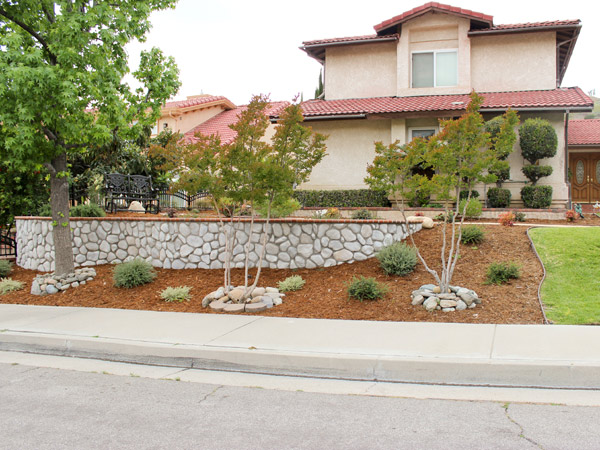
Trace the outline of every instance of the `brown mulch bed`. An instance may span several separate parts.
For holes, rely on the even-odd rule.
[[[449,313],[438,311],[429,313],[420,307],[410,305],[410,293],[421,285],[433,282],[432,278],[420,263],[412,274],[405,277],[388,277],[381,271],[375,258],[361,262],[320,269],[275,270],[263,269],[260,285],[271,286],[291,275],[301,275],[307,282],[301,291],[287,293],[282,304],[259,314],[267,316],[361,320],[454,322],[479,323],[509,323],[514,324],[543,323],[543,317],[537,297],[537,290],[542,277],[542,268],[530,246],[525,227],[484,226],[487,240],[475,248],[463,245],[460,259],[452,283],[475,290],[484,301],[475,308]],[[211,313],[212,311],[201,307],[202,297],[223,284],[223,271],[198,269],[180,270],[157,270],[158,275],[155,281],[147,285],[132,289],[115,288],[112,284],[112,265],[97,266],[97,277],[86,285],[50,296],[38,297],[29,294],[31,283],[36,273],[15,267],[11,277],[26,283],[24,290],[0,296],[0,303],[63,306],[73,306]],[[377,301],[360,301],[348,298],[345,285],[352,277],[361,275],[374,278],[390,286],[390,291],[384,299]],[[521,267],[521,278],[503,286],[485,285],[485,273],[490,262],[513,261]],[[435,266],[439,264],[440,234],[437,225],[434,230],[423,230],[415,235],[415,240],[426,260]],[[166,303],[159,298],[160,291],[169,286],[192,286],[193,300],[182,303]],[[233,271],[233,284],[242,283],[243,270]]]

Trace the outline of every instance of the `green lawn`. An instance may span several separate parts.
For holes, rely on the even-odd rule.
[[[600,324],[600,228],[538,228],[530,230],[530,235],[543,262],[547,272],[546,278],[542,286],[541,294],[548,319],[559,324]]]

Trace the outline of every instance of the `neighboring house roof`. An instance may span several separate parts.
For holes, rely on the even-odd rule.
[[[493,16],[484,14],[461,8],[435,2],[430,2],[403,13],[374,26],[375,31],[379,34],[385,34],[399,25],[407,21],[429,12],[440,12],[455,15],[476,21],[478,25],[488,26],[489,27],[493,25]]]
[[[327,100],[310,100],[302,104],[304,117],[308,120],[314,120],[332,118],[363,118],[369,115],[396,114],[410,114],[426,112],[464,111],[470,99],[469,94],[458,94],[454,95],[437,95],[402,97],[381,97],[357,99]],[[563,110],[567,109],[589,111],[593,108],[593,101],[579,88],[560,88],[551,90],[499,92],[480,93],[484,100],[481,109],[483,111],[501,111],[510,108],[518,110]]]
[[[324,61],[326,48],[335,46],[388,42],[399,41],[399,34],[392,34],[382,36],[374,35],[370,35],[336,38],[326,39],[307,41],[303,42],[303,46],[299,48],[303,50],[310,56],[320,61]]]
[[[224,145],[231,143],[238,133],[231,129],[231,125],[235,124],[239,119],[240,114],[247,109],[247,104],[233,109],[224,111],[202,123],[184,134],[184,140],[187,142],[195,142],[199,139],[195,138],[198,133],[205,136],[219,136],[221,140],[221,144]],[[270,116],[278,116],[282,111],[290,102],[271,102],[265,113]]]
[[[587,120],[570,120],[568,124],[569,125],[568,132],[568,146],[600,146],[600,119],[589,119]]]
[[[166,102],[162,109],[163,116],[169,113],[175,114],[186,112],[195,109],[206,108],[214,106],[221,106],[225,109],[232,109],[236,107],[230,100],[223,96],[201,95],[196,96],[191,96],[184,100]]]

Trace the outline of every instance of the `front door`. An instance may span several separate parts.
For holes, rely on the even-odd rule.
[[[571,191],[572,201],[575,203],[592,203],[600,201],[600,153],[570,153]]]

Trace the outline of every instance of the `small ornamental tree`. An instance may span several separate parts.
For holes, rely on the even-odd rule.
[[[239,245],[243,245],[245,275],[243,299],[247,298],[258,283],[269,237],[271,213],[275,207],[289,203],[292,198],[294,186],[308,180],[313,167],[321,161],[325,154],[325,136],[316,133],[302,124],[303,118],[299,104],[290,104],[281,114],[271,142],[264,138],[270,122],[268,115],[269,102],[265,96],[255,96],[245,110],[241,112],[238,122],[230,127],[238,134],[234,141],[228,144],[222,144],[219,137],[197,135],[197,142],[179,148],[171,147],[163,155],[167,162],[164,168],[176,172],[179,178],[175,188],[181,188],[192,194],[205,189],[211,196],[218,215],[225,246],[224,273],[224,288],[227,293],[231,284],[231,271],[235,249],[238,248],[238,233],[245,224],[231,214],[226,218],[221,212],[220,204],[226,199],[230,210],[235,211],[245,207],[251,211],[247,240]],[[265,221],[259,232],[254,225],[257,210],[264,212]],[[257,267],[253,283],[249,284],[249,270],[251,265]],[[259,249],[258,260],[251,261],[251,246]],[[259,233],[259,246],[255,246],[254,233]]]
[[[472,92],[470,102],[465,113],[459,119],[440,121],[441,131],[428,141],[416,139],[401,147],[397,142],[387,146],[376,144],[376,158],[367,170],[369,175],[364,181],[375,189],[386,189],[395,197],[406,222],[405,205],[413,199],[418,192],[426,192],[445,205],[445,216],[450,219],[442,223],[441,229],[442,241],[440,270],[436,270],[426,262],[416,246],[411,233],[410,238],[420,260],[426,269],[433,277],[444,293],[448,291],[454,271],[460,255],[460,247],[465,210],[460,210],[458,199],[462,189],[469,192],[464,203],[465,209],[471,196],[471,189],[479,182],[495,182],[496,176],[490,172],[495,166],[498,151],[507,151],[507,147],[512,147],[516,137],[513,129],[519,121],[515,111],[510,110],[505,113],[493,149],[491,139],[479,110],[483,98]],[[421,175],[411,175],[412,168],[418,164],[435,172],[431,179]],[[452,212],[450,205],[455,204]]]
[[[495,166],[490,169],[490,172],[497,176],[496,184],[499,189],[503,183],[501,182],[508,180],[510,176],[510,168],[507,160],[513,149],[513,146],[516,141],[516,135],[513,133],[501,133],[503,126],[506,126],[507,122],[505,121],[503,116],[496,116],[485,123],[485,129],[490,134],[491,142],[492,142],[491,147],[496,153],[497,159]],[[511,141],[509,142],[505,142],[499,141],[499,138],[504,139],[508,136]]]
[[[67,156],[107,142],[117,133],[127,138],[134,138],[143,134],[159,117],[162,104],[179,90],[178,71],[172,58],[167,58],[156,48],[141,54],[140,67],[132,74],[141,86],[134,91],[122,79],[129,71],[125,45],[134,39],[143,40],[150,27],[149,16],[153,11],[175,6],[176,0],[78,0],[0,1],[0,150],[2,159],[10,159],[18,170],[38,170],[43,165],[49,174],[56,275],[72,272],[74,267],[69,218],[69,174]]]

